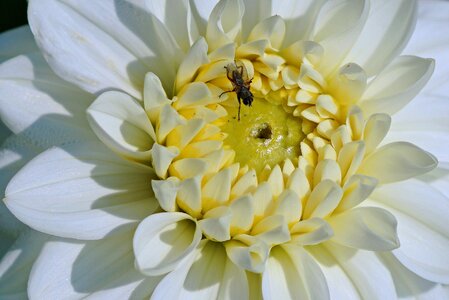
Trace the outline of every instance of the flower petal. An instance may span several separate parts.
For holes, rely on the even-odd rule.
[[[302,247],[289,244],[283,246],[272,248],[266,269],[263,274],[262,281],[263,299],[273,299],[330,299],[328,288],[323,274],[319,266],[314,260]]]
[[[201,232],[195,220],[188,215],[183,213],[173,212],[168,213],[158,213],[148,217],[140,223],[135,233],[133,244],[137,267],[144,274],[152,276],[165,274],[175,269],[177,265],[197,247],[201,239]]]
[[[358,207],[336,215],[331,216],[328,220],[334,231],[333,241],[346,246],[359,249],[363,249],[375,251],[386,251],[395,249],[399,247],[399,242],[396,230],[397,222],[393,215],[387,211],[382,209],[371,207]]]
[[[156,139],[156,135],[154,129],[141,105],[129,95],[115,91],[111,91],[104,93],[96,99],[87,111],[92,130],[96,133],[100,140],[113,150],[126,157],[138,160],[149,160],[151,147]]]
[[[159,277],[145,277],[134,269],[134,256],[132,250],[131,231],[123,235],[85,243],[66,240],[51,241],[46,244],[32,269],[28,286],[28,293],[29,297],[59,299],[82,298],[90,296],[97,299],[116,297],[125,299],[134,298],[148,298],[159,281]]]
[[[376,178],[383,184],[403,180],[429,172],[436,167],[437,161],[435,157],[412,144],[404,142],[395,142],[381,147],[365,159],[358,171],[358,173]]]
[[[388,210],[395,216],[398,221],[398,233],[401,243],[401,247],[393,252],[398,259],[408,268],[420,276],[428,280],[443,283],[449,283],[449,260],[447,254],[447,250],[449,246],[449,231],[447,225],[447,211],[449,211],[449,203],[448,198],[441,193],[425,183],[413,179],[408,181],[382,186],[373,193],[370,198],[376,201],[367,202],[368,205],[374,204]]]
[[[0,282],[0,298],[5,299],[27,299],[27,287],[29,275],[34,262],[40,253],[41,249],[48,240],[50,240],[50,236],[42,234],[30,229],[25,229],[9,248],[5,255],[1,254],[2,257],[0,261],[0,278],[2,279]],[[2,239],[2,244],[6,241]]]
[[[33,53],[16,57],[0,65],[0,116],[2,120],[14,133],[19,134],[35,142],[38,146],[46,148],[66,142],[71,142],[82,140],[92,139],[92,134],[86,123],[85,110],[93,99],[93,96],[66,82],[55,76],[42,56],[38,53]]]
[[[222,245],[204,240],[198,247],[195,252],[183,261],[180,266],[165,277],[157,287],[152,296],[153,300],[164,299],[196,299],[200,300],[217,299],[248,299],[248,285],[246,275],[243,269],[238,268],[226,257],[226,253]]]
[[[346,62],[354,62],[363,67],[369,77],[375,75],[401,53],[411,36],[416,22],[416,1],[404,0],[395,1],[381,0],[371,1],[369,17],[358,39],[345,59]]]
[[[386,113],[391,115],[399,111],[411,101],[421,90],[429,80],[433,72],[436,62],[432,59],[425,59],[414,56],[399,56],[388,66],[373,80],[369,84],[361,100],[360,105],[366,116],[376,113]]]
[[[359,0],[342,0],[340,1],[331,1],[324,4],[318,16],[315,26],[312,40],[321,44],[325,50],[323,58],[320,65],[321,72],[326,75],[333,71],[340,66],[342,61],[353,45],[362,29],[368,16],[369,10],[369,1]]]
[[[175,71],[180,61],[181,51],[168,30],[157,18],[140,7],[126,1],[84,2],[77,1],[34,0],[30,2],[28,11],[30,26],[38,44],[48,59],[49,63],[58,75],[65,79],[78,85],[87,91],[95,93],[109,89],[120,89],[141,100],[141,92],[145,74],[150,70],[160,77],[167,91],[171,91],[174,83]]]
[[[153,175],[150,168],[131,163],[117,157],[101,144],[87,144],[82,146],[71,145],[67,153],[64,149],[51,149],[38,156],[23,168],[10,182],[5,192],[6,196],[5,203],[13,214],[20,220],[35,229],[53,235],[78,239],[99,239],[111,234],[115,234],[129,227],[134,227],[135,223],[154,211],[158,206],[148,185]]]
[[[307,249],[314,257],[320,266],[325,277],[329,288],[329,292],[333,299],[367,299],[371,300],[378,299],[397,299],[393,281],[388,270],[372,251],[357,250],[338,245],[334,243],[329,242],[324,245],[314,246]]]
[[[327,179],[321,182],[314,188],[307,201],[304,211],[303,215],[303,219],[307,219],[317,217],[323,218],[329,215],[337,206],[343,194],[343,192],[339,185]]]

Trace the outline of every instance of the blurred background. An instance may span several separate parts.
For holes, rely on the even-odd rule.
[[[11,29],[27,23],[26,10],[27,4],[27,0],[0,0],[0,32],[3,32],[9,29]]]

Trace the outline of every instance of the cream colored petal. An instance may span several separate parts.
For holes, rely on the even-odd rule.
[[[166,144],[172,146],[179,148],[179,150],[183,150],[195,137],[199,133],[206,123],[206,121],[199,119],[190,119],[192,120],[185,121],[185,123],[179,126],[174,129],[167,135]]]
[[[284,217],[280,215],[274,215],[265,218],[254,226],[251,232],[251,234],[255,236],[263,241],[269,245],[274,245],[284,243],[290,240],[290,235],[288,225]]]
[[[358,171],[361,174],[377,178],[380,183],[389,183],[404,180],[415,176],[424,174],[430,171],[436,167],[437,161],[435,157],[429,153],[424,151],[410,143],[402,142],[398,142],[394,143],[388,144],[380,148],[364,160]]]
[[[330,239],[334,234],[332,227],[330,226],[328,222],[320,218],[310,218],[312,219],[303,220],[294,225],[291,229],[292,239],[292,243],[296,243],[300,245],[315,245],[323,242]]]
[[[269,41],[271,47],[276,49],[280,49],[284,38],[286,27],[285,29],[285,24],[283,20],[280,16],[275,15],[264,20],[257,24],[252,30],[248,38],[248,42],[265,39]]]
[[[342,174],[343,182],[344,182],[358,170],[364,158],[365,150],[365,145],[363,141],[355,141],[357,142],[352,142],[345,144],[339,152],[337,161],[340,166]]]
[[[253,224],[254,214],[254,199],[251,195],[247,195],[236,199],[231,203],[230,208],[232,213],[231,228],[231,234],[235,235],[244,233],[250,230]]]
[[[151,186],[160,206],[166,211],[174,212],[177,208],[176,203],[176,198],[177,192],[179,188],[179,179],[175,177],[170,177],[165,180],[151,180]]]
[[[144,274],[152,276],[165,274],[171,271],[186,257],[197,247],[201,239],[201,231],[195,220],[185,213],[160,213],[152,215],[148,217],[140,223],[134,235],[133,245],[137,268]]]
[[[318,185],[321,181],[326,180],[330,180],[338,184],[341,182],[341,176],[342,178],[340,167],[336,161],[334,160],[324,159],[326,160],[321,160],[317,165],[315,169],[314,176],[313,184],[314,186]]]
[[[276,201],[273,209],[271,213],[273,215],[280,215],[284,217],[286,222],[290,225],[299,221],[301,217],[302,211],[302,205],[300,200],[297,194],[293,190],[287,189],[281,193]]]
[[[329,92],[337,101],[341,105],[351,105],[357,103],[362,95],[365,91],[367,84],[367,76],[364,70],[358,65],[354,63],[347,63],[339,69],[337,74],[334,75],[330,81],[330,88]]]
[[[202,159],[191,158],[191,159],[188,158],[184,159],[178,160],[171,164],[169,169],[169,173],[173,176],[175,176],[181,179],[186,179],[200,175],[204,174],[208,167],[206,161]]]
[[[238,179],[236,183],[232,186],[230,198],[235,198],[243,195],[247,193],[253,192],[256,188],[258,184],[257,176],[255,170],[251,169]]]
[[[104,93],[96,99],[92,105],[87,110],[89,122],[93,131],[96,133],[100,140],[113,150],[126,157],[137,160],[145,161],[149,160],[151,154],[150,150],[156,137],[153,127],[141,105],[135,99],[128,95],[120,92],[111,91]]]
[[[277,197],[283,192],[284,188],[284,184],[283,177],[281,169],[278,164],[276,165],[271,172],[267,180],[267,181],[270,186],[273,197]]]
[[[179,188],[177,192],[176,199],[178,206],[187,213],[192,216],[196,218],[200,216],[202,207],[201,198],[201,184],[202,176],[196,176],[191,178],[184,180],[179,184]]]
[[[229,200],[230,193],[232,180],[232,172],[231,168],[226,168],[213,176],[202,188],[203,202],[203,208],[206,210],[210,209],[219,205],[225,203]]]
[[[261,240],[253,236],[247,235],[238,235],[231,240],[225,243],[226,251],[229,258],[232,261],[238,266],[246,270],[249,270],[250,272],[259,273],[263,272],[265,267],[265,263],[268,257],[269,253],[269,246]]]
[[[386,113],[391,115],[399,111],[405,106],[416,96],[429,80],[433,72],[436,62],[432,59],[426,59],[413,56],[399,56],[376,77],[368,86],[362,98],[360,105],[366,116],[376,113]]]
[[[378,180],[375,178],[367,176],[357,174],[350,177],[343,187],[343,196],[338,206],[333,213],[339,213],[354,207],[364,201],[374,190],[378,184]]]
[[[150,72],[145,75],[144,90],[144,106],[145,110],[149,115],[152,122],[156,121],[157,114],[159,113],[158,108],[170,102],[170,101],[167,97],[166,93],[159,78],[156,74]]]
[[[254,199],[255,209],[255,216],[259,219],[266,215],[268,209],[270,204],[272,203],[273,196],[272,195],[271,189],[268,183],[264,182],[260,184],[259,184],[253,195]]]
[[[167,178],[167,174],[169,166],[175,157],[179,156],[179,150],[175,147],[165,147],[159,144],[155,143],[152,148],[151,152],[152,156],[152,164],[155,171],[158,176],[163,179]]]
[[[232,217],[233,217],[231,208],[224,206],[220,206],[210,210],[205,214],[203,219],[198,222],[203,234],[209,239],[213,241],[221,242],[226,241],[230,239],[230,233]]]
[[[366,154],[369,154],[375,150],[379,144],[380,144],[387,134],[391,124],[391,117],[386,114],[372,114],[366,123],[363,134],[363,139],[365,143],[365,149]]]
[[[189,51],[179,67],[176,77],[176,87],[178,91],[183,86],[187,83],[191,82],[199,68],[203,65],[209,63],[208,54],[208,47],[207,43],[203,37],[201,37],[190,47]]]
[[[286,187],[294,191],[298,196],[301,200],[302,203],[304,204],[305,197],[308,196],[311,191],[310,183],[304,173],[301,169],[297,168],[290,176],[287,183]]]
[[[174,106],[176,109],[180,109],[193,106],[207,105],[208,104],[219,102],[221,101],[218,96],[214,96],[211,92],[207,85],[203,82],[195,82],[188,85],[179,92],[178,97],[178,101],[174,102]]]
[[[159,117],[157,121],[156,128],[157,139],[156,142],[163,144],[168,134],[178,126],[180,125],[184,125],[186,122],[170,104],[166,104],[162,106]]]
[[[343,192],[339,185],[329,180],[324,180],[317,185],[313,190],[310,195],[305,206],[302,219],[307,219],[315,217],[323,218],[329,215],[338,205],[343,194]]]

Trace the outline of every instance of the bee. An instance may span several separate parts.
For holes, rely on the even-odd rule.
[[[250,107],[253,101],[253,95],[250,90],[250,85],[253,79],[249,79],[246,68],[241,61],[234,61],[234,63],[231,63],[224,67],[227,73],[227,78],[231,81],[233,86],[233,90],[222,92],[219,97],[226,93],[235,92],[237,96],[239,104],[238,113],[238,121],[240,121],[240,113],[241,103],[243,100],[243,104]]]

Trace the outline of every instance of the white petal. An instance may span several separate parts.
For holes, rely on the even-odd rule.
[[[25,25],[20,27],[4,32],[0,35],[0,63],[8,59],[12,58],[21,54],[30,53],[39,51],[35,43],[34,38],[29,27],[30,26]]]
[[[397,183],[384,186],[375,191],[371,197],[378,204],[387,209],[395,216],[398,221],[398,233],[401,243],[401,247],[393,252],[405,266],[420,276],[429,280],[444,283],[449,283],[449,259],[447,255],[447,250],[449,246],[449,231],[447,225],[447,213],[449,210],[449,200],[444,195],[423,182],[414,179],[405,182]]]
[[[28,295],[33,299],[42,299],[46,298],[57,299],[76,299],[88,297],[97,298],[108,298],[112,295],[121,299],[136,298],[148,298],[160,278],[154,277],[145,277],[134,269],[134,256],[132,250],[131,231],[121,235],[103,240],[84,243],[65,240],[48,242],[43,249],[31,272],[28,287]]]
[[[71,142],[82,140],[93,139],[86,122],[85,111],[93,99],[92,95],[84,92],[73,85],[59,79],[50,69],[42,56],[38,52],[17,57],[4,63],[0,67],[0,116],[2,120],[14,133],[19,134],[35,142],[41,147],[46,148],[66,142]]]
[[[382,209],[371,207],[358,207],[336,215],[331,216],[328,220],[334,231],[333,241],[352,248],[363,249],[375,251],[386,251],[395,249],[399,247],[399,242],[396,230],[397,222],[393,215],[387,211]]]
[[[326,279],[329,288],[329,292],[333,299],[365,299],[369,300],[398,299],[393,284],[393,280],[388,270],[377,257],[374,252],[368,251],[351,249],[328,242],[325,247],[321,246],[316,246],[306,249],[312,253],[322,270]]]
[[[158,1],[146,0],[145,3],[150,12],[156,16],[167,28],[173,35],[178,45],[179,45],[186,53],[192,44],[198,37],[198,30],[194,14],[195,10],[192,10],[189,0],[184,0],[176,2],[176,5],[168,0],[162,1]]]
[[[245,269],[251,272],[258,273],[263,272],[269,253],[270,249],[268,245],[260,239],[251,235],[242,234],[236,236],[231,240],[225,243],[226,251],[229,258],[231,260],[237,265],[241,268]]]
[[[389,252],[380,252],[376,254],[383,262],[390,272],[393,278],[398,298],[410,300],[417,299],[423,300],[442,299],[446,299],[449,295],[449,291],[446,290],[438,284],[424,279],[406,268]]]
[[[362,0],[343,0],[339,1],[331,1],[324,4],[319,14],[316,22],[313,35],[313,41],[320,43],[325,49],[323,58],[320,65],[320,70],[326,75],[333,71],[337,67],[341,65],[341,62],[352,47],[364,25],[369,13],[369,2]]]
[[[281,247],[276,247],[272,249],[268,260],[266,269],[263,274],[262,280],[263,298],[268,300],[275,299],[329,299],[330,297],[328,288],[323,274],[319,266],[307,252],[298,246],[288,244]]]
[[[173,38],[162,23],[154,16],[130,2],[93,2],[38,0],[32,0],[29,6],[29,18],[30,26],[39,45],[55,72],[63,78],[74,83],[91,92],[98,92],[110,89],[120,89],[137,98],[141,98],[144,75],[150,70],[160,77],[167,91],[171,91],[173,86],[175,71],[180,59],[181,51]]]
[[[321,243],[331,238],[334,234],[332,228],[329,223],[321,218],[310,218],[312,219],[303,220],[294,225],[290,230],[292,235],[292,242],[302,245],[313,245]]]
[[[179,67],[176,77],[176,89],[178,90],[186,84],[193,81],[195,75],[199,68],[203,65],[209,63],[208,55],[208,46],[203,36],[190,47],[189,51]],[[174,17],[170,19],[175,19]]]
[[[17,239],[16,238],[4,256],[1,252],[2,257],[0,261],[0,298],[5,299],[27,299],[27,285],[30,272],[34,262],[40,253],[41,249],[50,238],[48,235],[42,234],[30,229],[28,229],[23,231]],[[2,239],[2,244],[6,241]]]
[[[271,5],[272,0],[244,0],[245,12],[243,17],[242,28],[242,40],[245,41],[249,35],[254,26],[263,20],[273,15]]]
[[[344,61],[349,62],[354,62],[362,66],[369,77],[376,74],[395,58],[404,48],[410,38],[416,23],[416,1],[404,0],[397,1],[381,0],[371,1],[369,17],[357,41]]]
[[[404,142],[395,142],[381,147],[363,161],[358,173],[373,177],[378,179],[380,183],[389,183],[403,180],[429,172],[436,167],[437,161],[435,157],[412,144]]]
[[[386,113],[391,115],[402,109],[405,106],[418,94],[428,81],[432,74],[434,69],[435,63],[434,59],[425,59],[414,56],[399,56],[376,77],[368,86],[361,100],[360,105],[366,116],[376,113]]]
[[[96,133],[100,140],[113,150],[126,157],[138,160],[149,160],[150,156],[150,150],[156,137],[154,129],[141,105],[129,95],[115,91],[102,93],[88,109],[88,119],[93,131]]]
[[[135,233],[133,244],[137,267],[142,273],[152,276],[165,274],[175,269],[177,265],[197,247],[201,239],[201,232],[195,220],[188,215],[183,213],[171,212],[173,213],[158,213],[148,217],[140,223]]]
[[[338,206],[333,213],[338,213],[349,209],[356,206],[365,200],[374,190],[378,184],[378,180],[372,177],[357,174],[350,177],[343,187],[343,196]]]
[[[11,181],[6,190],[6,205],[17,218],[31,227],[43,232],[59,236],[80,239],[99,239],[110,234],[115,234],[126,228],[133,227],[135,223],[151,213],[158,207],[149,187],[152,172],[150,168],[131,163],[117,157],[100,144],[87,144],[83,146],[70,145],[69,153],[62,149],[51,149],[38,156],[23,168]]]
[[[316,18],[322,6],[326,2],[323,0],[307,0],[303,1],[291,0],[285,0],[281,1],[272,1],[272,5],[273,15],[280,15],[285,20],[286,26],[286,32],[284,42],[284,46],[288,46],[297,41],[302,40],[310,40],[310,34]]]
[[[179,267],[164,278],[158,286],[152,296],[151,300],[162,299],[196,299],[200,300],[219,299],[248,299],[248,286],[245,271],[235,266],[227,257],[222,245],[205,241],[200,244],[195,253],[186,259]]]

